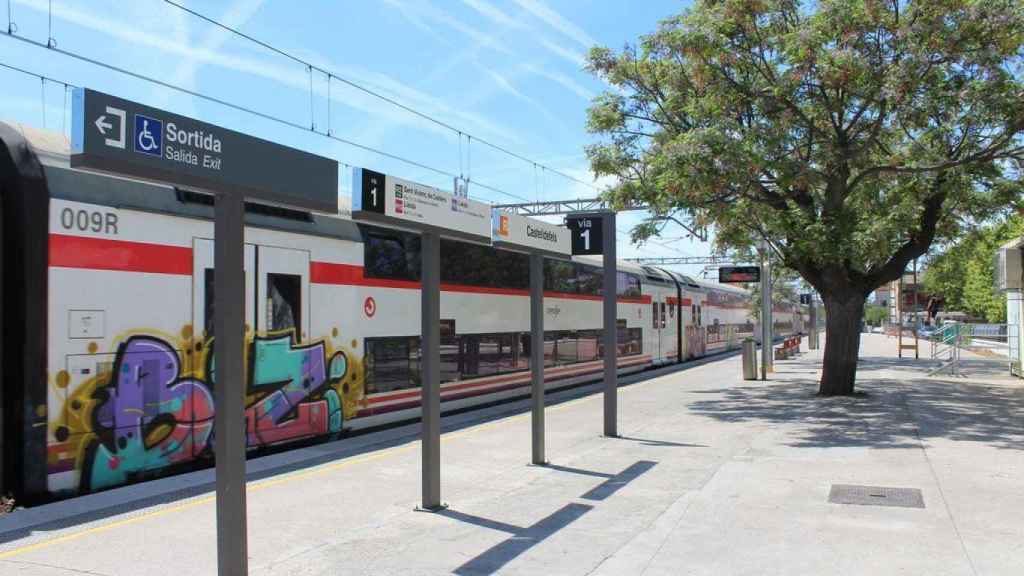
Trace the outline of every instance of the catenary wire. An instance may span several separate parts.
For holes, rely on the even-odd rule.
[[[32,39],[9,33],[7,37],[41,48],[56,52],[68,57],[140,80],[154,84],[244,113],[309,133],[317,134],[359,149],[437,174],[452,178],[457,177],[454,173],[344,138],[313,130],[296,122],[241,105],[229,101],[180,86],[80,54],[54,46],[51,47]],[[528,202],[526,198],[484,183],[474,182],[477,186],[509,197]],[[38,77],[43,77],[39,74],[5,64],[4,67]]]
[[[466,134],[467,137],[474,138],[481,144],[529,164],[538,165],[566,179],[588,187],[600,192],[600,188],[592,184],[550,167],[546,166],[483,138],[475,136],[449,123],[429,115],[386,95],[325,69],[284,50],[206,15],[185,6],[174,0],[163,0],[165,3],[281,56],[312,69],[316,69],[353,88],[379,99],[430,122],[459,134]]]

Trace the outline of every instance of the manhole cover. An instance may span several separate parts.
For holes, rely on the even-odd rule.
[[[913,488],[901,488],[836,484],[831,487],[829,502],[839,504],[887,506],[919,508],[925,508],[921,490]]]

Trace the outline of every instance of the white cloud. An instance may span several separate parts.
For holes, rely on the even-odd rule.
[[[548,122],[557,125],[563,125],[563,122],[538,100],[528,96],[515,88],[508,77],[494,69],[478,64],[481,71],[491,78],[501,90],[511,95],[517,99],[528,104],[536,109],[547,118]]]
[[[597,44],[597,41],[590,36],[582,29],[568,20],[539,0],[513,0],[520,6],[556,30],[588,49]]]
[[[521,28],[523,24],[509,16],[493,5],[483,0],[462,0],[462,2],[493,22],[501,26],[513,28]]]
[[[559,84],[569,90],[586,100],[593,100],[595,93],[583,86],[568,76],[559,72],[555,72],[544,69],[528,64],[522,64],[521,67],[528,72],[541,76]]]
[[[237,0],[219,20],[226,26],[232,28],[241,28],[262,6],[265,0]],[[203,51],[219,52],[227,40],[232,36],[231,32],[223,28],[211,25],[199,45],[199,49]],[[190,86],[194,86],[197,72],[202,62],[196,59],[184,59],[174,71],[172,83]],[[175,14],[180,15],[182,11],[174,10]],[[182,39],[178,37],[177,41],[181,43]]]
[[[451,46],[452,44],[445,36],[424,21],[412,6],[398,2],[388,2],[411,24],[443,44]]]
[[[580,68],[582,68],[586,61],[585,56],[581,53],[575,51],[564,47],[544,38],[540,38],[539,42],[551,52],[557,55]]]
[[[206,46],[194,47],[167,39],[135,24],[107,15],[101,17],[59,3],[52,8],[54,17],[109,36],[137,48],[148,48],[188,61],[182,75],[187,75],[192,66],[212,65],[269,80],[296,90],[309,91],[308,73],[298,65],[281,66],[262,59],[245,58],[229,54],[220,49],[213,49]],[[380,73],[324,65],[336,72],[374,85],[383,92],[396,96],[409,105],[426,113],[513,141],[518,140],[511,130],[482,116],[450,106],[439,99],[412,89],[405,83]],[[334,90],[331,101],[399,125],[413,126],[451,138],[450,131],[360,91],[352,90]],[[45,13],[49,9],[46,0],[12,0],[22,6]],[[322,98],[326,97],[326,87],[314,86],[315,93]],[[207,46],[217,45],[216,36]],[[240,10],[237,17],[241,18],[246,11]]]
[[[503,54],[511,56],[512,52],[503,44],[497,41],[495,37],[488,35],[452,16],[448,12],[438,9],[431,4],[422,0],[412,3],[408,3],[401,0],[384,0],[385,3],[397,8],[405,14],[416,14],[437,22],[455,30],[468,37],[478,44],[489,48]]]

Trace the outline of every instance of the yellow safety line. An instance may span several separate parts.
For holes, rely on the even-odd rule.
[[[210,495],[201,498],[132,517],[116,521],[5,551],[0,553],[0,560],[36,550],[45,548],[141,521],[184,510],[215,501],[215,495]],[[365,456],[348,459],[331,465],[316,467],[306,471],[285,475],[279,478],[260,481],[247,485],[247,493],[260,490],[277,485],[329,472],[350,466],[382,458],[399,453],[412,450],[417,443],[411,443],[406,445],[384,449]],[[442,435],[442,441],[451,440],[529,417],[531,413],[528,412],[473,426],[463,430]],[[559,410],[598,398],[598,393],[571,400],[547,408],[547,411]],[[652,382],[661,377],[633,383],[629,387],[620,389],[619,392],[627,391],[641,384]]]

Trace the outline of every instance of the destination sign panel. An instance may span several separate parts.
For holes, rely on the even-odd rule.
[[[760,282],[760,268],[757,266],[724,266],[719,268],[719,283],[749,283]]]
[[[70,162],[72,167],[116,173],[149,180],[192,187],[213,192],[238,193],[249,199],[268,201],[304,209],[333,213],[338,212],[338,163],[333,160],[250,136],[197,120],[88,89],[77,88],[73,94],[72,152]]]
[[[512,249],[520,248],[530,251],[537,251],[559,256],[568,256],[571,252],[570,231],[566,228],[500,210],[494,208],[492,216],[492,237],[495,245]]]
[[[353,168],[352,219],[373,221],[408,228],[438,231],[447,236],[463,238],[491,243],[491,206],[485,203],[458,196],[446,191],[363,168]]]

